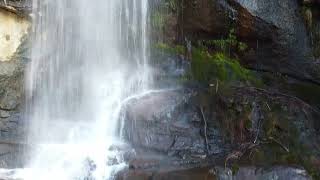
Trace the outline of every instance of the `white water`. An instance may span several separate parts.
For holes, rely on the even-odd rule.
[[[126,99],[145,93],[148,89],[149,75],[147,62],[148,58],[147,18],[148,8],[147,0],[40,0],[34,3],[35,15],[32,60],[27,70],[26,86],[27,90],[27,112],[30,123],[28,142],[37,145],[26,168],[16,172],[13,178],[21,178],[29,180],[83,180],[89,177],[98,180],[111,179],[114,173],[126,166],[122,159],[122,153],[109,150],[110,146],[121,143],[117,137],[121,106]],[[117,159],[117,163],[113,165],[108,164],[109,159]]]

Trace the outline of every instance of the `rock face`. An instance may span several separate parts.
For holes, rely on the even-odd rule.
[[[222,138],[218,131],[216,132],[212,131],[212,141],[206,143],[202,130],[204,128],[202,118],[199,113],[199,109],[193,105],[191,100],[194,95],[192,91],[174,90],[167,90],[169,91],[151,93],[148,95],[138,100],[130,102],[127,106],[125,126],[124,125],[126,139],[137,147],[142,147],[147,149],[156,151],[173,156],[177,156],[183,159],[192,159],[194,158],[198,160],[205,159],[208,154],[220,154],[225,148],[221,142]]]
[[[262,180],[268,180],[273,179],[284,180],[288,179],[293,180],[311,180],[311,179],[310,175],[309,177],[306,171],[302,169],[293,167],[289,167],[275,166],[276,167],[270,168],[245,167],[241,168],[236,172],[233,174],[232,170],[228,169],[220,168],[218,167],[214,169],[216,176],[217,174],[217,179],[222,180],[232,180],[230,179],[237,180],[253,179]]]
[[[155,173],[142,171],[128,171],[121,173],[117,178],[117,180],[147,179],[152,180],[174,180],[178,179],[189,180],[272,180],[270,179],[285,180],[289,179],[292,180],[311,180],[311,177],[308,176],[306,171],[302,169],[294,167],[275,166],[271,168],[243,167],[236,172],[234,172],[230,169],[226,169],[222,167],[204,168],[200,168],[188,170],[180,170],[172,171],[164,170],[160,172]]]
[[[27,15],[31,10],[31,6],[27,6],[25,1],[11,1],[0,1],[0,81],[0,151],[1,157],[0,159],[1,167],[15,167],[21,164],[18,159],[21,159],[21,148],[19,148],[17,144],[10,144],[11,141],[16,141],[22,137],[23,137],[23,126],[21,105],[24,99],[24,71],[26,60],[29,60],[29,52],[28,35],[31,23]]]
[[[313,53],[311,46],[310,32],[303,17],[301,4],[297,1],[287,0],[280,1],[274,0],[219,0],[215,1],[211,0],[197,0],[193,1],[184,1],[184,8],[178,23],[181,40],[186,36],[190,38],[195,42],[200,39],[210,40],[211,39],[219,39],[226,36],[230,29],[235,29],[238,37],[249,45],[249,50],[242,59],[242,63],[247,65],[248,67],[264,71],[277,72],[297,77],[301,79],[306,79],[320,82],[319,66],[312,57]]]
[[[299,99],[284,95],[270,92],[260,89],[240,87],[235,89],[221,85],[220,89],[217,93],[215,88],[202,91],[199,87],[155,92],[150,93],[138,99],[131,100],[125,107],[125,117],[122,136],[135,148],[160,153],[170,166],[187,167],[200,167],[207,164],[223,164],[232,166],[237,163],[246,164],[262,164],[267,167],[276,164],[286,164],[299,165],[310,168],[308,172],[318,172],[317,168],[320,157],[318,146],[320,140],[317,134],[320,126],[317,120],[320,116],[319,112]],[[270,173],[263,171],[256,171],[251,168],[238,172],[239,179],[246,177],[261,179],[277,175],[281,179],[288,177],[300,178],[298,171],[284,168],[275,169]],[[145,165],[133,165],[135,171]],[[143,160],[138,160],[141,164],[145,164]],[[142,168],[144,172],[149,168]],[[228,175],[225,179],[231,178]]]
[[[10,61],[16,52],[23,40],[23,39],[27,34],[31,24],[28,20],[13,13],[6,10],[0,9],[0,19],[1,23],[0,28],[0,61]]]

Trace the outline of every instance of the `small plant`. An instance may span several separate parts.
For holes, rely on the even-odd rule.
[[[184,46],[179,45],[171,46],[167,44],[163,43],[157,43],[155,46],[155,48],[162,51],[166,53],[172,54],[181,55],[185,54],[185,50],[186,51]]]
[[[240,42],[235,34],[235,30],[234,29],[230,29],[227,39],[223,39],[213,40],[208,41],[208,44],[215,47],[216,49],[216,50],[220,51],[224,53],[230,54],[230,51],[233,50],[237,51],[237,52],[241,53],[245,52],[248,48],[248,47],[245,42]]]
[[[154,12],[151,16],[151,24],[153,28],[160,30],[164,28],[165,22],[165,18],[163,14],[159,12]]]
[[[167,8],[173,11],[177,11],[178,5],[176,0],[166,0],[166,2],[165,3]]]
[[[199,80],[197,81],[208,83],[213,82],[217,80],[228,82],[233,81],[245,81],[256,82],[256,80],[251,72],[240,65],[238,61],[227,56],[224,53],[218,52],[211,54],[206,50],[194,48],[192,53],[192,57],[191,66],[192,72],[194,79]]]

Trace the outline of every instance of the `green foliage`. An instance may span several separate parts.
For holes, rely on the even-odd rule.
[[[247,44],[242,42],[238,42],[238,50],[241,52],[243,52],[247,50],[248,48]]]
[[[242,67],[237,60],[227,57],[224,53],[218,52],[211,55],[208,51],[199,49],[193,49],[191,66],[193,77],[197,80],[201,82],[211,82],[216,80],[225,81],[255,81],[253,74],[248,70]]]
[[[316,7],[315,7],[310,4],[305,4],[301,9],[302,16],[303,16],[306,27],[309,32],[309,34],[312,44],[313,52],[313,56],[318,57],[320,57],[320,26],[318,22],[317,24],[316,16],[313,16],[320,13],[320,10]]]
[[[155,48],[164,52],[167,53],[175,55],[179,54],[182,55],[180,54],[185,54],[185,50],[186,51],[184,46],[178,45],[172,46],[174,47],[167,45],[169,44],[161,43],[157,43],[155,46]]]
[[[215,49],[224,53],[228,53],[230,50],[234,50],[240,53],[241,53],[245,52],[248,48],[247,44],[243,42],[240,42],[235,34],[235,30],[234,29],[230,29],[228,36],[226,39],[224,39],[210,40],[203,43],[209,45],[207,46],[211,46],[215,47]]]
[[[172,11],[177,11],[178,7],[178,3],[177,0],[165,0],[165,4],[166,8],[170,9]]]
[[[165,22],[165,18],[163,14],[157,11],[153,13],[152,12],[151,19],[151,23],[152,27],[159,30],[164,28]]]
[[[162,2],[156,6],[153,6],[151,11],[150,12],[150,21],[152,29],[156,31],[160,31],[160,32],[166,28],[166,23],[170,17],[176,16],[176,12],[181,8],[179,3],[177,1],[179,0],[162,0]]]

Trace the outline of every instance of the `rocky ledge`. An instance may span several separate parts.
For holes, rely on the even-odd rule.
[[[294,178],[301,179],[301,172],[305,172],[303,168],[307,169],[309,173],[317,177],[320,159],[318,130],[319,126],[317,120],[320,116],[318,111],[299,99],[292,97],[252,87],[223,87],[219,90],[195,87],[159,91],[150,93],[141,98],[132,100],[125,107],[122,137],[141,153],[130,160],[130,170],[124,172],[125,176],[139,175],[156,178],[155,174],[162,173],[161,168],[170,169],[169,173],[164,173],[170,177],[170,173],[176,174],[177,169],[186,168],[190,170],[177,171],[182,175],[190,173],[195,168],[219,166],[232,169],[231,175],[226,171],[219,171],[217,179],[227,179],[234,175],[236,179],[250,178],[263,179],[273,176],[277,176],[281,179]],[[267,171],[259,169],[260,165],[264,168],[272,168]],[[302,168],[294,169],[290,166],[297,166]],[[281,168],[273,165],[280,164]],[[153,154],[148,157],[148,153]],[[307,180],[308,176],[304,176]]]

